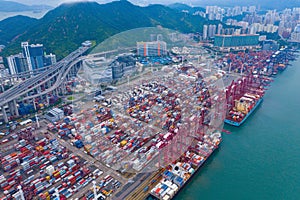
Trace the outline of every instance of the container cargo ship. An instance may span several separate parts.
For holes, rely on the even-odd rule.
[[[245,93],[240,99],[236,100],[235,99],[235,104],[233,108],[230,109],[227,116],[226,115],[225,123],[238,127],[243,124],[246,120],[261,103],[263,101],[263,97],[257,94],[253,94]]]
[[[167,167],[166,168],[162,175],[163,178],[157,183],[151,191],[147,199],[153,199],[168,200],[174,198],[179,192],[193,177],[200,168],[205,162],[212,154],[218,148],[221,141],[221,133],[217,132],[209,136],[205,135],[202,141],[197,141],[195,145],[191,146],[181,157]]]

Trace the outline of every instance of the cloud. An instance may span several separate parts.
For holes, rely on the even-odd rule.
[[[110,2],[113,0],[38,0],[40,1],[32,0],[9,0],[29,5],[43,4],[48,5],[55,7],[63,3],[79,2],[84,1],[89,1],[93,2],[95,1],[101,4]],[[147,0],[128,0],[131,2],[135,4],[147,4],[145,5],[156,3],[161,3],[166,4],[170,3],[179,2],[175,0],[151,0],[153,1]]]

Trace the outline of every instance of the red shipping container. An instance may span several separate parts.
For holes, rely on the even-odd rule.
[[[20,150],[22,153],[28,150],[26,147],[21,147]]]
[[[79,169],[80,168],[79,165],[76,165],[72,167],[72,171],[75,171]]]
[[[67,198],[63,195],[61,193],[60,198],[60,200],[67,200]]]
[[[73,175],[79,171],[77,170],[72,170],[72,175]]]
[[[70,184],[73,185],[76,183],[76,179],[72,180],[74,181],[70,181]]]
[[[14,157],[18,155],[16,154],[18,153],[14,152],[9,155],[12,157]]]
[[[41,140],[37,142],[37,144],[43,147],[44,147],[46,143],[45,142],[44,140]]]
[[[10,172],[9,177],[14,177],[16,175],[17,171],[12,171],[14,172]]]
[[[47,165],[43,164],[38,168],[42,169],[46,167],[46,166]]]
[[[11,185],[9,185],[5,187],[4,186],[3,190],[9,190],[11,187]]]
[[[74,176],[70,179],[71,183],[72,181],[76,181],[76,177]]]
[[[85,179],[84,179],[79,182],[81,186],[85,181]]]
[[[12,178],[8,178],[7,181],[8,182],[12,182],[10,181],[14,180],[14,177],[10,177]]]
[[[22,158],[26,156],[24,153],[22,153],[18,155],[18,158]]]
[[[65,176],[68,176],[72,173],[69,171],[67,172],[66,172]]]

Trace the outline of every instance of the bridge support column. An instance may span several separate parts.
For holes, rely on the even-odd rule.
[[[47,93],[46,95],[46,101],[49,107],[49,98]]]
[[[66,94],[66,86],[64,82],[61,87],[63,88],[61,88],[62,90],[62,94]]]
[[[2,108],[3,118],[6,124],[7,122],[8,124],[8,119],[4,106],[0,107]]]
[[[16,116],[19,117],[19,114],[17,105],[16,100],[13,100],[13,103]]]
[[[72,76],[74,76],[75,78],[76,74],[76,67],[74,67],[70,70],[72,71]]]
[[[60,86],[59,89],[60,94],[63,96],[64,93],[63,92],[62,86]]]
[[[37,111],[36,105],[34,99],[32,99],[33,107],[34,105],[34,110]]]
[[[11,115],[12,117],[14,114],[14,107],[13,102],[9,102],[8,104]]]
[[[57,87],[54,91],[54,95],[58,96],[58,90]]]
[[[44,84],[48,86],[46,87],[49,88],[51,87],[50,81],[48,81]]]
[[[2,82],[1,85],[1,89],[3,93],[5,90]]]
[[[28,104],[29,102],[28,98],[27,100],[26,100],[22,102]],[[26,92],[25,97],[28,97],[28,93],[27,94]]]

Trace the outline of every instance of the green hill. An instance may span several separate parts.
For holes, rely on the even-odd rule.
[[[16,17],[11,17],[0,21],[0,44],[7,45],[11,42],[15,40],[23,34],[25,34],[29,28],[39,20],[32,18],[24,16],[14,16]]]
[[[14,42],[8,45],[4,52],[5,55],[15,53],[20,51],[20,41],[28,41],[31,43],[43,43],[46,51],[55,53],[59,59],[65,56],[70,52],[77,48],[84,40],[93,40],[98,44],[107,38],[115,34],[128,30],[140,27],[148,27],[160,25],[163,27],[180,31],[185,33],[190,32],[201,32],[203,23],[209,23],[202,17],[184,13],[180,11],[161,5],[151,5],[147,7],[140,7],[132,4],[127,1],[122,0],[113,2],[106,4],[99,4],[95,2],[85,2],[64,4],[50,11],[42,18],[35,22],[32,22],[30,28],[22,31],[24,34],[20,35]],[[8,44],[11,40],[6,42]]]

